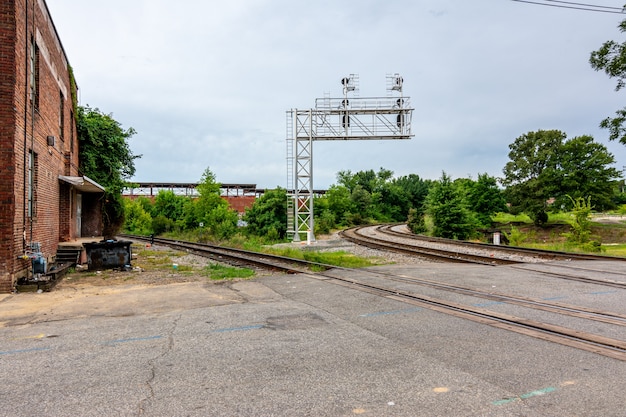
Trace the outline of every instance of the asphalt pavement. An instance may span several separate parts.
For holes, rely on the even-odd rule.
[[[113,292],[84,296],[56,295],[57,302],[49,303],[53,293],[11,295],[0,298],[0,392],[2,416],[494,416],[604,416],[626,417],[626,363],[591,353],[468,321],[324,281],[312,275],[275,275],[223,285],[194,283],[145,288],[126,286]],[[622,290],[596,294],[582,284],[558,285],[527,272],[504,267],[418,266],[379,266],[378,270],[472,285],[569,298],[582,303],[586,299],[622,310],[626,304],[626,292]]]

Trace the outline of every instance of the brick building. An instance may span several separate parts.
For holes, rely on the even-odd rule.
[[[78,145],[75,119],[77,90],[66,55],[44,0],[1,0],[0,5],[0,292],[8,292],[13,289],[18,279],[32,274],[33,256],[45,259],[48,265],[53,262],[60,242],[70,241],[79,237],[101,235],[100,199],[104,189],[79,173]]]

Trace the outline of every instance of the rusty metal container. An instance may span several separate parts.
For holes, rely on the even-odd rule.
[[[88,270],[123,268],[130,266],[132,257],[131,246],[132,242],[126,241],[107,240],[99,242],[83,243],[87,256]]]

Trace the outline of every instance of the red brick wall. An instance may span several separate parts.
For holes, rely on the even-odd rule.
[[[71,118],[73,111],[71,88],[67,60],[43,0],[1,0],[0,7],[0,118],[0,216],[0,293],[10,290],[18,277],[27,275],[30,262],[18,260],[18,256],[23,254],[29,242],[40,242],[43,255],[51,259],[56,252],[64,222],[59,221],[62,205],[59,175],[78,175],[78,156],[76,143],[71,153],[70,139],[75,131],[75,123]],[[32,150],[37,156],[36,201],[36,211],[33,217],[26,216],[26,200],[27,156]],[[31,39],[35,40],[39,49],[39,109],[34,109],[30,96],[30,59]],[[59,116],[63,105],[64,129],[60,131]],[[48,146],[47,136],[55,136],[54,145]],[[69,222],[65,232],[74,233]],[[64,97],[61,101],[61,91]]]
[[[245,208],[249,208],[253,205],[256,200],[256,196],[229,196],[225,197],[221,197],[228,201],[230,208],[235,210],[241,214],[245,213]]]
[[[13,0],[3,0],[0,4],[0,292],[8,292],[11,288],[11,273],[15,268],[16,260],[13,255],[13,249],[14,239],[12,226],[14,217],[14,187],[13,180],[15,169],[15,154],[13,140],[15,136],[16,123],[15,119],[17,115],[14,109],[14,86],[16,82],[16,69],[14,47],[16,40],[16,22],[14,14],[15,5]]]

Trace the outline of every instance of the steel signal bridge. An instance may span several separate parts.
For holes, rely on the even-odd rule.
[[[412,137],[411,128],[412,110],[409,97],[403,96],[403,79],[398,73],[387,75],[387,97],[358,98],[358,75],[352,74],[342,79],[343,97],[339,98],[324,97],[315,100],[315,108],[306,110],[296,109],[288,110],[286,116],[287,133],[286,137],[287,151],[287,162],[288,218],[287,233],[296,243],[304,238],[309,242],[314,241],[313,190],[313,141],[322,140],[375,140],[408,139]]]

